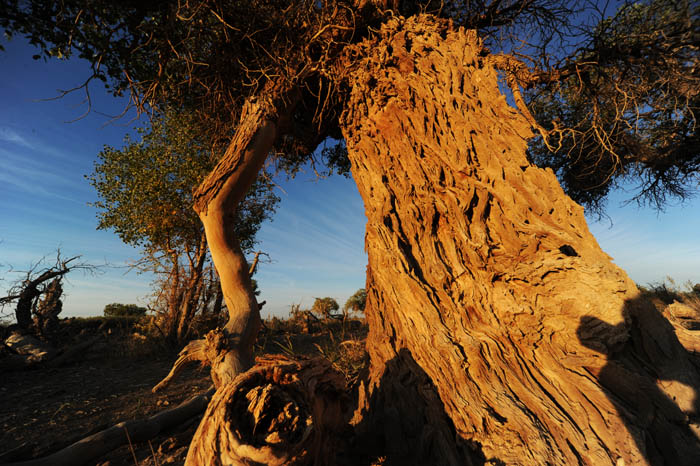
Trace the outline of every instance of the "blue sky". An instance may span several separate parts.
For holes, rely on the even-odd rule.
[[[31,60],[34,50],[18,38],[4,44],[7,50],[0,53],[0,277],[0,294],[21,274],[7,270],[23,271],[44,255],[51,264],[57,247],[61,248],[64,256],[81,255],[86,262],[111,265],[95,276],[71,273],[66,286],[65,315],[100,315],[106,303],[145,303],[150,291],[150,276],[128,272],[127,263],[138,258],[138,251],[124,245],[112,232],[96,230],[96,211],[87,204],[97,199],[94,192],[83,176],[90,173],[97,155],[104,145],[121,147],[124,135],[133,131],[134,122],[127,117],[114,122],[100,113],[119,114],[126,103],[106,94],[98,82],[90,88],[94,111],[76,122],[65,123],[82,115],[86,109],[82,103],[85,94],[78,92],[59,100],[38,101],[56,96],[59,89],[73,88],[89,76],[87,64],[76,60],[43,62]],[[364,228],[365,220],[361,199],[352,180],[339,177],[317,180],[311,172],[292,180],[278,179],[281,202],[274,220],[262,226],[259,249],[269,254],[273,262],[262,264],[256,276],[266,304],[262,315],[286,315],[292,302],[310,306],[314,297],[332,296],[342,304],[365,280]],[[627,197],[617,192],[611,199],[608,213],[614,225],[607,220],[589,224],[604,250],[639,283],[658,281],[670,274],[679,284],[687,281],[700,282],[699,202],[695,200],[682,206],[669,206],[664,213],[618,204]]]

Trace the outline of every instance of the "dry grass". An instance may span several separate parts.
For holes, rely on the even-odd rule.
[[[335,368],[345,376],[348,387],[352,388],[355,384],[368,359],[364,344],[367,333],[367,326],[363,319],[354,318],[345,320],[333,319],[321,319],[313,321],[311,326],[299,318],[280,319],[276,316],[265,320],[265,326],[258,339],[256,354],[281,353],[293,356],[320,356],[329,360]]]

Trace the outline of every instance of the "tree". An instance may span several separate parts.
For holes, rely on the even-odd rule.
[[[367,293],[365,288],[360,288],[347,300],[344,306],[344,312],[364,312],[366,304]]]
[[[353,422],[393,463],[444,464],[504,463],[511,464],[697,464],[700,448],[692,432],[699,374],[668,323],[640,297],[634,283],[602,252],[588,230],[582,208],[565,195],[553,173],[533,166],[525,155],[533,127],[554,150],[569,130],[596,135],[607,154],[620,154],[618,125],[638,122],[652,138],[667,125],[693,120],[695,89],[672,84],[682,116],[639,118],[664,86],[655,78],[639,88],[640,113],[624,111],[602,117],[573,109],[570,121],[547,123],[533,119],[521,92],[542,89],[555,97],[543,102],[565,108],[575,100],[555,86],[575,76],[581,88],[612,70],[629,70],[651,57],[652,69],[666,70],[654,57],[668,61],[680,75],[698,76],[697,7],[688,3],[645,2],[674,10],[680,33],[666,42],[665,15],[653,15],[645,30],[659,32],[646,41],[641,59],[622,42],[595,41],[607,30],[605,13],[549,0],[418,2],[408,1],[190,2],[167,6],[63,2],[60,8],[39,0],[7,7],[5,28],[27,34],[48,53],[67,55],[72,49],[96,63],[95,77],[109,79],[116,92],[132,89],[137,103],[179,103],[197,108],[214,143],[222,142],[235,124],[236,131],[225,153],[194,194],[194,206],[204,226],[230,314],[225,329],[193,344],[181,358],[208,359],[219,392],[252,364],[251,347],[260,326],[258,307],[230,218],[272,151],[282,167],[292,171],[326,138],[343,139],[324,153],[331,164],[350,167],[366,206],[368,259],[366,316],[370,326],[368,341],[371,363]],[[232,431],[222,409],[205,415],[191,448],[199,460],[229,455],[208,442],[211,431]],[[600,112],[616,107],[634,87],[608,86],[596,107]],[[672,152],[628,153],[630,165]],[[499,72],[518,107],[510,107],[499,88]],[[625,2],[617,18],[625,24],[624,13],[635,7]],[[539,118],[537,99],[526,96]],[[630,35],[611,21],[620,38]],[[584,20],[598,18],[590,28]]]
[[[640,2],[623,5],[615,15],[600,22],[591,33],[591,43],[578,51],[578,61],[596,63],[595,67],[580,67],[577,73],[532,90],[528,97],[528,103],[539,122],[550,131],[548,145],[540,138],[532,147],[530,155],[537,165],[552,168],[558,175],[566,192],[576,201],[598,212],[602,212],[606,195],[623,179],[639,185],[633,199],[662,208],[668,197],[682,199],[691,194],[697,184],[700,165],[700,135],[696,121],[700,107],[700,71],[691,65],[697,61],[697,46],[689,45],[697,40],[697,6],[693,17],[686,6],[673,1],[660,0],[652,2]]]
[[[337,302],[334,298],[328,297],[323,298],[315,298],[314,304],[312,306],[311,311],[321,316],[326,319],[335,318],[336,316],[332,313],[338,310],[339,306]]]
[[[133,304],[127,304],[113,303],[105,306],[103,313],[107,317],[123,317],[144,316],[148,310],[146,308]]]
[[[137,130],[141,140],[136,142],[127,137],[124,148],[105,147],[100,154],[93,173],[88,178],[97,191],[99,199],[94,205],[98,208],[99,228],[114,230],[125,243],[142,248],[142,258],[137,264],[137,269],[156,273],[155,291],[151,306],[155,311],[166,337],[175,343],[182,344],[187,340],[194,317],[221,302],[218,279],[208,271],[211,267],[204,230],[201,223],[192,209],[192,191],[213,167],[217,156],[201,136],[202,130],[191,114],[170,109],[152,121],[150,127]],[[235,229],[240,238],[243,251],[250,252],[255,244],[255,236],[261,225],[272,213],[279,199],[272,191],[272,185],[262,175],[248,193],[235,217]]]
[[[44,259],[33,264],[25,274],[24,278],[14,283],[10,288],[6,296],[0,298],[0,309],[11,304],[15,304],[15,317],[18,328],[23,332],[33,332],[45,338],[49,338],[58,325],[58,315],[62,310],[62,303],[61,299],[63,291],[62,284],[63,277],[72,270],[81,270],[94,271],[95,267],[89,264],[74,262],[81,256],[76,256],[66,259],[62,259],[60,250],[57,250],[55,265],[48,267],[42,267]]]

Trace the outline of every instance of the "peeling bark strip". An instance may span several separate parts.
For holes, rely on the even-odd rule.
[[[496,72],[473,31],[452,30],[448,24],[426,17],[390,20],[373,39],[358,45],[351,54],[351,96],[342,123],[356,183],[364,200],[367,218],[366,247],[369,256],[366,315],[371,329],[367,342],[372,367],[354,421],[360,430],[373,433],[396,464],[467,464],[471,459],[501,464],[700,464],[700,448],[688,415],[698,412],[693,402],[700,380],[691,359],[656,311],[640,299],[635,285],[600,248],[587,227],[582,208],[565,195],[552,172],[531,166],[525,156],[527,140],[532,134],[526,119],[508,104],[498,88]]]
[[[346,425],[348,404],[343,377],[325,359],[293,360],[283,356],[272,356],[258,359],[258,364],[252,369],[236,378],[233,382],[218,390],[208,407],[190,446],[186,462],[190,466],[248,464],[273,465],[332,464],[335,453],[335,443],[342,428]]]

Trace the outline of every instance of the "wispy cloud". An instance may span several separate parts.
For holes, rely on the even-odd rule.
[[[0,125],[0,140],[18,146],[28,149],[38,155],[48,156],[52,158],[58,158],[66,162],[70,162],[74,161],[74,154],[70,154],[57,148],[53,142],[45,142],[50,138],[42,138],[36,135],[28,136],[17,131],[6,125]]]
[[[27,148],[34,149],[34,146],[16,132],[10,128],[6,126],[0,126],[0,140],[5,141],[22,146]]]
[[[0,180],[6,187],[10,185],[22,191],[53,197],[80,203],[85,202],[65,193],[77,194],[89,191],[88,187],[80,173],[60,168],[53,164],[49,165],[31,157],[0,148]]]

